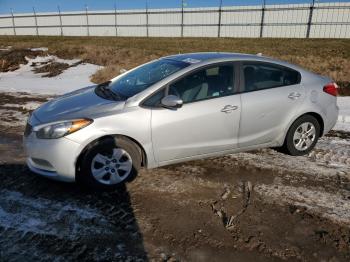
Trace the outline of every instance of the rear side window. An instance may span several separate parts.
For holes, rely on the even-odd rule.
[[[292,69],[282,66],[269,63],[257,62],[243,62],[243,70],[245,89],[246,92],[267,89],[272,88],[292,85],[299,84],[301,79],[300,73]]]

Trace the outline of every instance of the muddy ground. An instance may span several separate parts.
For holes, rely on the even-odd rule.
[[[350,261],[350,133],[333,131],[328,136],[321,138],[316,148],[310,155],[301,157],[290,157],[269,149],[230,155],[223,157],[185,163],[152,170],[143,170],[135,180],[116,192],[104,193],[91,192],[75,184],[68,184],[51,181],[31,173],[25,166],[25,157],[20,141],[26,114],[51,97],[14,93],[0,93],[0,260],[9,261],[55,260],[60,261],[73,260],[146,261],[327,261]]]

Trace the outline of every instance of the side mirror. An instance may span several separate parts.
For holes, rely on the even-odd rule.
[[[170,109],[181,108],[183,104],[183,102],[178,96],[174,95],[166,95],[161,101],[161,105],[166,108]]]

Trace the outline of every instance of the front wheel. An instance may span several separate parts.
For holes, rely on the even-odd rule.
[[[317,120],[317,119],[310,115],[304,115],[296,120],[292,125],[289,130],[287,134],[283,148],[285,152],[291,155],[296,156],[304,155],[308,153],[313,149],[317,142],[320,135],[320,125]]]
[[[132,179],[136,176],[141,165],[141,156],[137,146],[133,142],[121,137],[122,138],[107,139],[100,142],[88,149],[83,158],[80,167],[81,167],[77,175],[77,179],[92,188],[105,190],[117,188],[119,186]]]

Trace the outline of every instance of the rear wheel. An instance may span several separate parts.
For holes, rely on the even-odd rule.
[[[310,115],[304,115],[296,120],[292,125],[289,130],[287,134],[283,148],[283,151],[291,155],[297,156],[304,155],[310,152],[314,147],[317,142],[320,135],[320,125],[317,120],[317,119]]]
[[[88,149],[81,161],[80,170],[77,175],[78,180],[91,187],[104,190],[113,189],[133,179],[137,175],[141,165],[141,155],[137,146],[133,142],[125,138],[121,137],[119,138],[103,140],[95,145]]]

